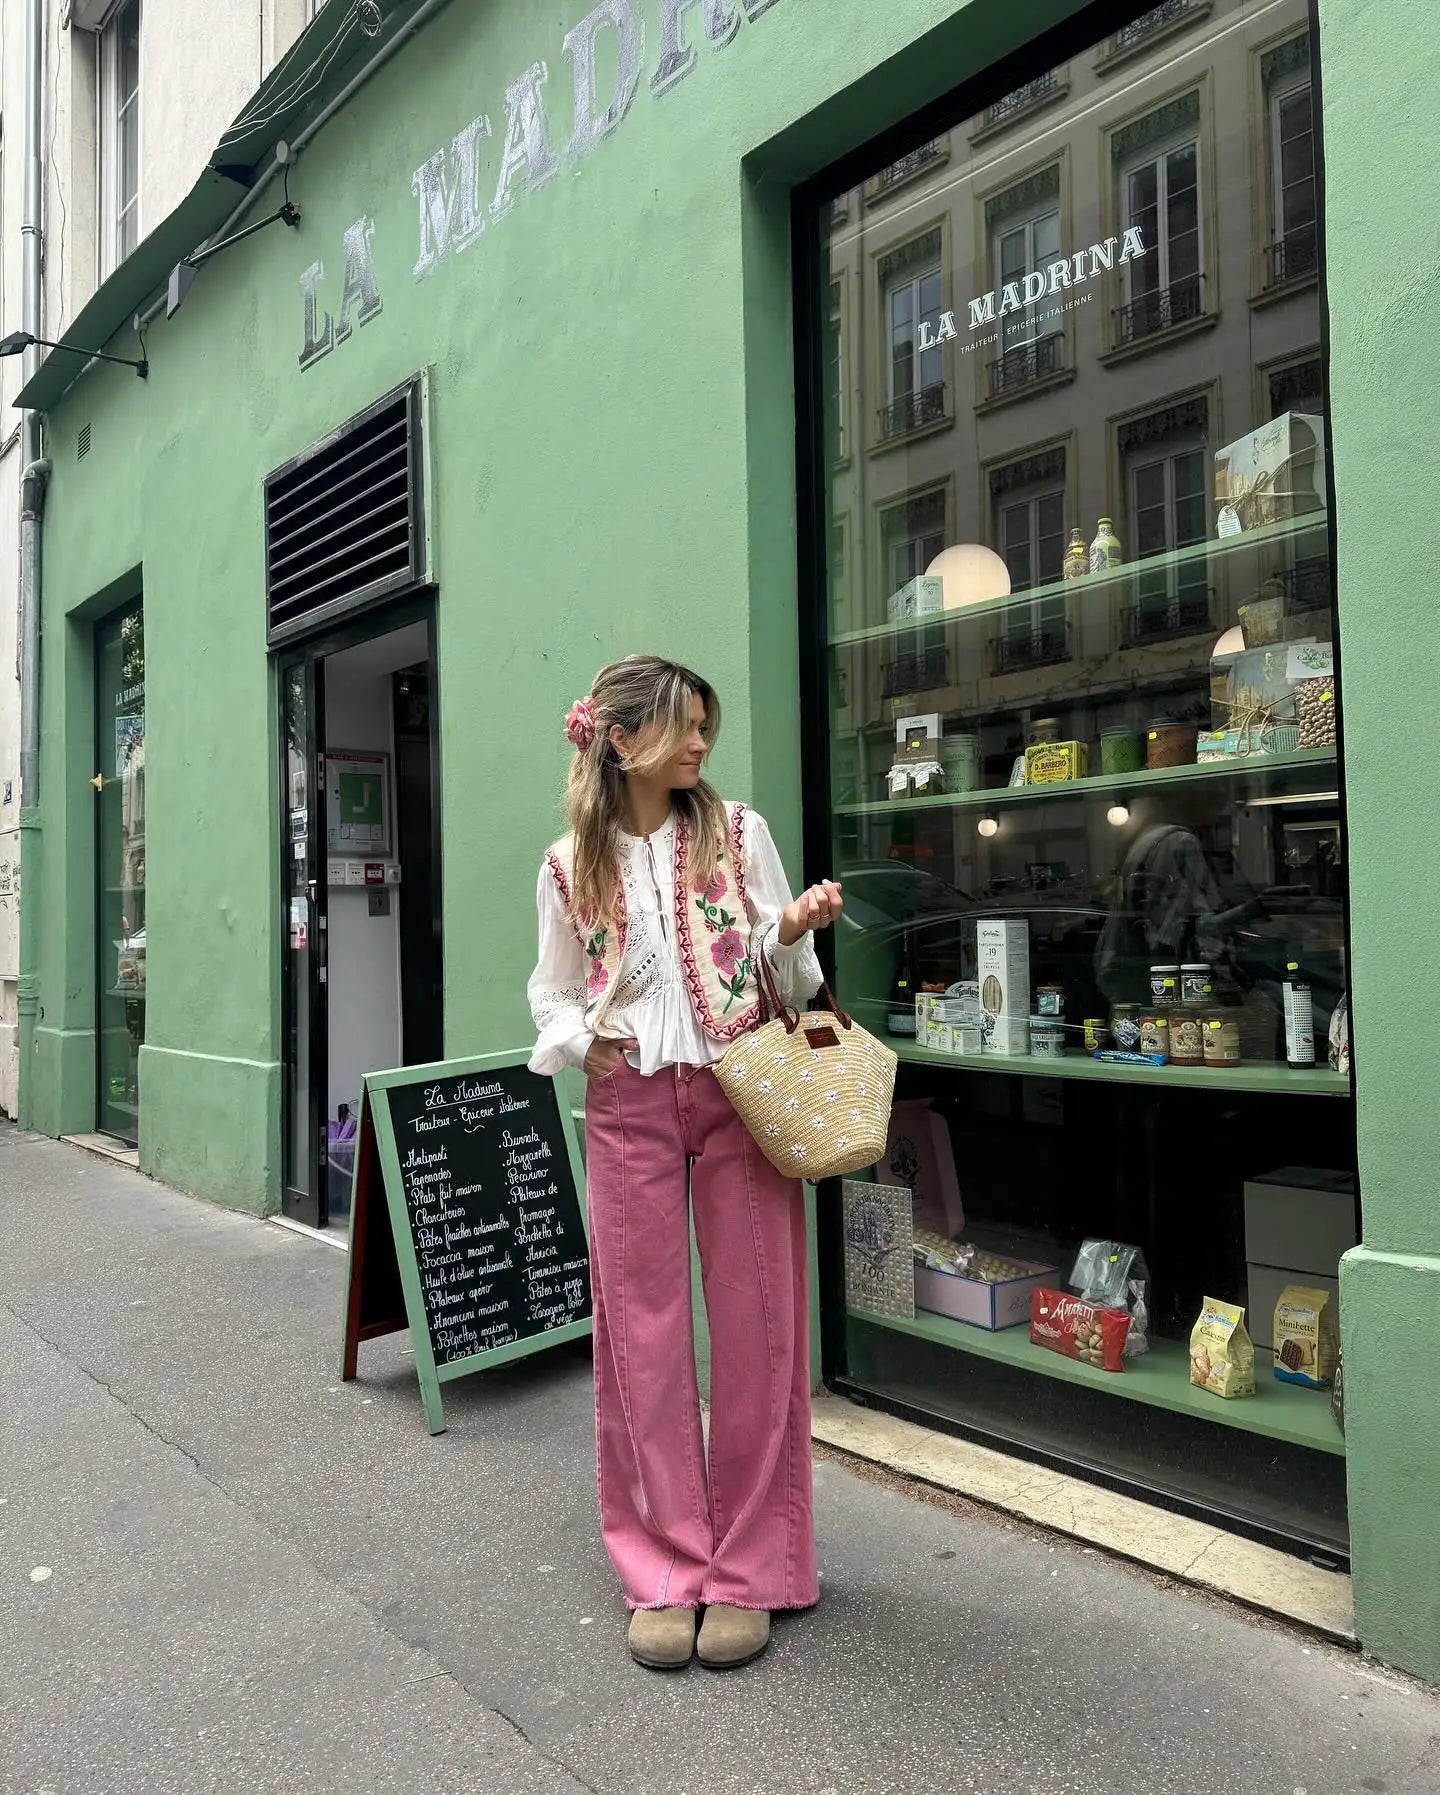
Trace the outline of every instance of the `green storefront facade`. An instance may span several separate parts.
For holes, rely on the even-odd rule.
[[[645,648],[700,666],[726,701],[716,780],[764,811],[796,877],[831,850],[825,706],[836,702],[814,619],[825,611],[825,395],[819,217],[840,219],[959,117],[982,117],[977,159],[1016,91],[1049,105],[1048,70],[1065,61],[1079,106],[1092,47],[1121,80],[1148,54],[1168,105],[1190,32],[1242,35],[1258,81],[1268,45],[1311,24],[1291,0],[1172,0],[1163,8],[941,0],[690,0],[351,6],[333,0],[223,141],[202,184],[70,326],[67,340],[132,354],[131,315],[148,309],[179,259],[218,232],[287,138],[299,228],[277,224],[215,257],[146,332],[149,377],[46,363],[29,394],[48,416],[38,793],[25,792],[21,1120],[53,1136],[87,1133],[133,1112],[142,1168],[168,1183],[252,1214],[277,1212],[296,1183],[295,1108],[314,1099],[313,1130],[334,1118],[294,1074],[317,915],[307,904],[319,794],[295,784],[326,702],[314,669],[403,627],[404,650],[376,663],[397,708],[422,675],[432,776],[423,881],[328,896],[334,937],[344,906],[384,923],[434,990],[423,1017],[402,992],[387,1026],[457,1056],[525,1044],[537,856],[557,827],[564,711],[607,658]],[[1434,1314],[1440,1295],[1439,1125],[1423,1096],[1440,1054],[1424,1028],[1437,987],[1422,896],[1440,865],[1419,731],[1435,622],[1425,455],[1440,384],[1427,208],[1428,91],[1440,67],[1418,0],[1362,8],[1321,0],[1312,93],[1324,136],[1324,282],[1313,245],[1302,274],[1328,355],[1329,549],[1343,676],[1344,929],[1354,1053],[1353,1093],[1322,1101],[1358,1170],[1362,1239],[1341,1265],[1349,1535],[1360,1642],[1383,1659],[1440,1681],[1440,1565],[1433,1539],[1440,1442]],[[323,568],[289,601],[286,504],[304,506],[309,477],[344,482],[347,453],[384,454],[386,438],[336,435],[365,418],[403,438],[409,540],[375,576],[388,605],[351,616]],[[405,858],[404,730],[366,762],[331,768],[330,864]],[[886,349],[856,343],[854,363],[890,369],[879,402],[857,370],[857,436],[931,423],[897,379],[894,331]],[[846,1353],[840,1247],[833,1219],[821,1226],[827,1373]],[[1183,153],[1161,146],[1172,308],[1183,300]],[[1279,1098],[1275,1164],[1306,1164],[1306,1099]],[[1024,343],[998,360],[984,412],[1014,377],[1065,378]],[[376,835],[336,848],[372,802],[366,777],[390,781]],[[1159,302],[1126,286],[1125,330],[1150,330]],[[143,668],[127,667],[126,616],[143,616]],[[329,751],[367,750],[332,707]],[[139,731],[144,797],[122,786]],[[276,180],[240,225],[280,204]],[[1040,130],[1017,116],[1007,151]]]

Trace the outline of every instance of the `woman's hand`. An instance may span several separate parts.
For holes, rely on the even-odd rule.
[[[826,880],[808,888],[781,912],[778,929],[778,941],[781,946],[792,946],[811,930],[822,930],[832,925],[843,912],[842,887],[833,881]]]
[[[592,1042],[585,1056],[583,1067],[586,1077],[593,1080],[607,1078],[614,1073],[627,1050],[636,1051],[639,1045],[637,1039],[627,1037],[618,1040],[602,1039],[597,1037]]]

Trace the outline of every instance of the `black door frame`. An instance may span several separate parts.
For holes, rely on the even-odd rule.
[[[277,903],[281,909],[280,962],[282,1065],[281,1145],[281,1203],[284,1216],[321,1229],[328,1225],[326,1121],[328,1082],[328,875],[323,776],[326,747],[324,720],[324,661],[329,657],[422,621],[426,626],[426,658],[429,670],[432,813],[432,869],[428,897],[435,924],[440,962],[440,1033],[444,1039],[443,983],[443,848],[436,593],[430,588],[396,602],[370,609],[348,624],[285,645],[272,655],[277,694],[277,766],[280,782],[280,822],[283,854],[291,851],[285,731],[285,680],[297,665],[305,668],[307,717],[306,742],[308,822],[305,859],[310,938],[309,1007],[310,1190],[294,1189],[288,1176],[293,1132],[291,1050],[295,1035],[294,995],[289,974],[288,884],[283,863],[279,868]]]

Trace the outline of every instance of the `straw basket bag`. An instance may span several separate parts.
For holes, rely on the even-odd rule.
[[[781,1004],[763,950],[757,957],[761,989],[772,1019],[733,1043],[714,1068],[721,1088],[769,1162],[787,1175],[813,1182],[850,1173],[877,1163],[886,1147],[898,1057],[839,1008],[827,984],[822,987],[826,1008],[802,1013]]]

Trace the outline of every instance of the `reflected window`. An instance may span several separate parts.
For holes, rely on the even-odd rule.
[[[902,436],[945,416],[941,349],[934,344],[942,309],[942,280],[940,264],[940,232],[934,231],[881,262],[881,275],[886,335],[887,406],[882,413],[882,435],[887,438]],[[922,335],[930,347],[920,348]]]
[[[1318,215],[1313,118],[1313,101],[1307,38],[1300,38],[1264,59],[1263,69],[1267,93],[1272,219],[1266,284],[1274,285],[1315,275],[1318,265]]]
[[[1125,263],[1126,301],[1119,320],[1121,344],[1152,336],[1198,317],[1202,311],[1202,251],[1200,222],[1198,96],[1191,94],[1118,135],[1115,146],[1119,159],[1122,228],[1139,232],[1145,253]]]

